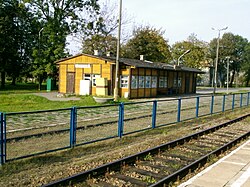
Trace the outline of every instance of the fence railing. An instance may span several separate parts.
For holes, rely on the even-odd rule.
[[[118,137],[121,138],[126,135],[188,120],[199,117],[227,111],[242,107],[249,106],[250,92],[244,93],[228,95],[204,96],[190,97],[149,101],[98,106],[76,107],[54,110],[26,112],[4,113],[0,113],[0,164],[2,165],[6,162],[65,149]]]

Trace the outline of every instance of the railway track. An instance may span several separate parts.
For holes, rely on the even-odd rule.
[[[232,147],[236,144],[250,136],[250,126],[249,126],[246,118],[250,117],[250,113],[238,118],[216,126],[167,143],[121,159],[81,173],[44,185],[44,187],[53,186],[93,186],[97,187],[100,186],[104,187],[109,186],[164,186],[173,185],[175,182],[184,177],[189,173],[204,165],[212,158],[222,153]]]

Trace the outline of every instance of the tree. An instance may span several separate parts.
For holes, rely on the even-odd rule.
[[[16,78],[26,69],[31,56],[31,49],[33,45],[32,34],[31,30],[33,21],[33,17],[27,10],[23,2],[15,0],[7,0],[5,1],[0,1],[0,43],[1,47],[0,52],[0,59],[1,65],[0,63],[1,75],[1,87],[3,88],[5,84],[5,76],[7,75],[12,78],[12,84],[15,85]]]
[[[118,8],[117,4],[113,3],[110,2],[110,0],[106,0],[100,7],[100,13],[96,19],[95,24],[93,24],[89,25],[91,29],[92,32],[88,33],[84,32],[85,33],[77,33],[79,34],[77,35],[81,37],[82,47],[82,52],[84,53],[91,54],[96,50],[106,55],[108,51],[116,56],[117,39],[116,37],[118,25],[119,16],[117,12]],[[125,14],[127,13],[123,11],[122,14],[122,26],[124,26],[130,22],[130,18]]]
[[[122,56],[127,58],[138,59],[140,55],[144,55],[145,59],[150,61],[159,62],[168,62],[172,59],[171,54],[169,48],[168,42],[163,36],[164,32],[159,29],[152,28],[148,26],[144,27],[140,27],[134,30],[133,33],[133,37],[124,45],[122,49],[123,53]]]
[[[93,24],[93,17],[98,13],[99,7],[96,0],[56,0],[58,1],[50,0],[27,0],[29,10],[33,13],[39,18],[40,26],[38,27],[36,40],[38,41],[36,47],[33,51],[34,63],[34,69],[33,74],[39,78],[39,90],[43,79],[49,76],[56,78],[57,76],[57,70],[56,66],[55,61],[64,57],[67,56],[67,52],[65,50],[66,42],[66,38],[71,32],[76,32],[80,29],[87,30],[88,27]],[[39,31],[41,36],[39,39]]]
[[[230,87],[232,87],[233,82],[235,78],[235,75],[239,73],[243,63],[243,56],[245,48],[248,42],[247,39],[246,39],[241,36],[232,34],[233,33],[224,33],[220,41],[219,52],[218,65],[218,69],[219,81],[222,86],[223,81],[224,82],[226,74],[226,57],[230,57],[230,72],[232,72],[232,75],[230,81]],[[210,57],[213,59],[217,58],[216,57],[217,37],[210,42]]]
[[[82,49],[83,53],[90,54],[91,54],[95,51],[93,50],[97,50],[102,53],[106,54],[107,52],[111,52],[112,54],[116,54],[116,52],[117,38],[116,38],[110,34],[108,35],[96,34],[85,40],[83,43]]]
[[[6,1],[0,1],[0,44],[1,48],[0,49],[0,59],[1,65],[0,63],[1,77],[1,88],[5,88],[5,84],[6,70],[9,63],[16,58],[16,56],[17,50],[15,44],[14,46],[16,31],[16,27],[14,23],[14,19],[16,16],[16,9],[15,2],[13,5],[13,2],[8,0]]]
[[[206,53],[208,48],[206,43],[197,39],[196,35],[193,34],[188,37],[187,41],[178,42],[173,45],[172,48],[172,55],[176,63],[177,60],[185,51],[190,50],[190,53],[186,55],[181,58],[181,63],[185,65],[186,66],[194,68],[201,68],[205,61],[207,61]]]
[[[244,76],[245,84],[248,88],[250,81],[250,42],[247,42],[249,43],[245,46],[244,55],[243,53],[243,58],[242,71],[244,72]]]

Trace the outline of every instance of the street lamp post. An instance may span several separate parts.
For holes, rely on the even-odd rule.
[[[226,57],[227,61],[227,94],[229,94],[229,63],[230,57],[228,56]]]
[[[190,49],[186,50],[182,55],[181,54],[177,60],[177,66],[179,66],[180,60],[184,55],[188,54],[191,50]]]
[[[114,96],[114,101],[117,101],[118,99],[118,93],[119,77],[119,61],[120,45],[121,29],[121,19],[122,15],[121,17],[122,11],[122,0],[120,0],[119,18],[118,28],[118,32],[117,47],[116,62],[115,80]]]
[[[219,50],[219,44],[220,36],[220,32],[227,29],[229,27],[224,27],[226,28],[218,29],[212,28],[212,30],[217,30],[218,32],[217,44],[216,55],[215,69],[214,76],[214,87],[213,94],[217,93],[216,92],[217,82],[217,70],[218,64]]]
[[[38,37],[38,54],[39,64],[41,60],[41,55],[40,44],[41,32],[42,32],[44,28],[42,28],[39,30]],[[38,89],[40,92],[41,88],[41,75],[38,75],[38,80],[39,78],[38,82],[39,80],[38,85]]]

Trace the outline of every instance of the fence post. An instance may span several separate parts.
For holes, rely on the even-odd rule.
[[[212,95],[211,102],[210,110],[210,114],[213,114],[214,100],[214,95]]]
[[[122,138],[123,134],[124,119],[124,103],[120,103],[119,106],[119,113],[118,128],[118,137],[121,138]]]
[[[76,107],[72,107],[71,110],[70,125],[70,147],[73,148],[76,144],[76,135],[77,119],[77,109]]]
[[[153,101],[152,115],[152,129],[156,128],[156,120],[157,106],[157,100]]]
[[[225,112],[225,105],[226,95],[223,95],[223,99],[222,108],[222,112]]]
[[[180,122],[181,120],[181,98],[178,99],[178,104],[177,117],[177,122]]]
[[[235,100],[235,94],[233,94],[232,97],[232,110],[234,110]]]
[[[243,101],[243,93],[239,94],[241,95],[240,98],[240,109],[242,107]]]
[[[250,92],[248,92],[247,101],[247,107],[249,105],[250,93]]]
[[[199,102],[200,98],[199,95],[196,99],[196,118],[200,117],[199,116]]]
[[[0,113],[0,165],[3,165],[6,161],[6,125],[5,121],[6,123],[6,118],[4,113]]]

